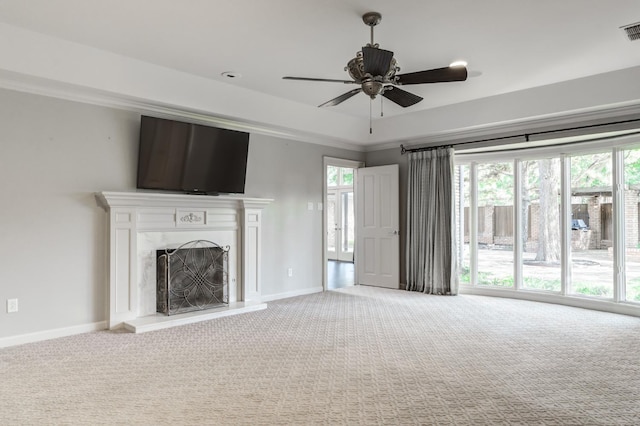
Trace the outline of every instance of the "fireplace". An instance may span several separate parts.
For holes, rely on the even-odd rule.
[[[266,308],[266,304],[261,302],[262,210],[274,200],[239,196],[210,196],[139,192],[104,192],[96,194],[97,200],[106,211],[108,218],[108,255],[109,271],[108,282],[109,294],[107,310],[109,329],[122,328],[135,332],[147,331],[204,320],[210,318]],[[158,250],[177,249],[187,241],[204,240],[212,241],[224,248],[231,247],[227,253],[227,306],[219,309],[176,313],[169,316],[157,313],[157,278],[156,259]]]
[[[184,244],[176,249],[157,250],[156,254],[157,274],[156,308],[158,313],[171,315],[228,306],[229,302],[228,285],[228,261],[229,245],[224,248],[213,242],[205,240],[195,240]]]

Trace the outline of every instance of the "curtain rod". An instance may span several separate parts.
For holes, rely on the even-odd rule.
[[[632,119],[619,121],[588,125],[566,128],[526,133],[508,136],[489,138],[451,144],[423,147],[408,149],[401,144],[400,146],[401,150],[401,155],[412,152],[418,152],[441,148],[455,147],[470,144],[486,142],[490,142],[521,137],[525,139],[526,142],[529,142],[531,136],[545,135],[546,134],[561,132],[566,132],[578,130],[602,127],[607,126],[624,124],[640,122],[640,118],[638,119]]]
[[[452,145],[444,145],[434,146],[424,147],[409,149],[405,148],[404,145],[400,144],[401,151],[401,155],[404,155],[405,153],[412,152],[420,152],[424,151],[435,150],[441,148],[450,148],[454,146]]]

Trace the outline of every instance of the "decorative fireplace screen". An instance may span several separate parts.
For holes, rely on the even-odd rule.
[[[196,240],[184,244],[176,249],[157,250],[157,312],[168,315],[206,309],[228,305],[228,257],[229,247],[222,247],[215,243],[205,240]]]

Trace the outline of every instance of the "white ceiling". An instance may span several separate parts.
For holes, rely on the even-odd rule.
[[[323,126],[306,125],[310,134],[355,144],[378,144],[394,140],[394,132],[407,140],[438,133],[441,129],[424,123],[431,117],[440,117],[454,105],[473,105],[473,101],[511,93],[527,93],[528,89],[640,66],[640,41],[629,42],[620,27],[640,21],[640,0],[430,0],[319,0],[191,0],[178,2],[174,0],[0,0],[0,21],[12,30],[13,43],[27,38],[25,34],[79,44],[212,81],[237,101],[287,112],[287,118],[272,120],[258,112],[236,113],[211,109],[210,114],[304,133],[304,123],[324,122]],[[384,119],[379,119],[380,101],[373,104],[375,136],[368,135],[369,99],[362,93],[324,113],[315,106],[354,88],[349,85],[281,80],[286,75],[339,79],[348,79],[344,66],[369,39],[369,29],[361,20],[362,13],[374,10],[382,13],[382,22],[375,28],[375,40],[382,48],[393,51],[404,73],[446,66],[454,60],[466,59],[472,77],[463,82],[408,86],[403,88],[425,98],[421,103],[406,109],[384,100]],[[81,85],[79,80],[39,71],[39,77]],[[21,70],[8,63],[0,69],[28,74],[27,65]],[[241,73],[241,78],[229,79],[220,75],[227,70]],[[562,113],[558,108],[536,111],[537,116]],[[566,112],[590,105],[564,106]],[[490,124],[479,119],[468,126]],[[208,111],[193,102],[193,110]],[[360,129],[351,133],[345,129],[354,125]],[[409,122],[417,129],[405,132]]]

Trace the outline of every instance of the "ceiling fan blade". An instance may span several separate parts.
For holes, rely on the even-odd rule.
[[[355,81],[351,80],[344,80],[330,79],[314,78],[298,77],[286,76],[281,78],[288,80],[313,81],[322,82],[334,82],[348,84],[357,84]]]
[[[320,105],[318,106],[320,107],[324,107],[335,106],[341,103],[355,95],[361,92],[362,88],[358,88],[345,93]]]
[[[397,84],[405,85],[414,84],[435,83],[444,82],[465,81],[467,78],[467,71],[466,67],[459,66],[461,67],[447,67],[410,73],[398,75]]]
[[[374,76],[384,76],[389,70],[390,65],[393,58],[393,52],[391,51],[370,47],[363,47],[362,50],[364,71]]]
[[[382,96],[403,107],[408,107],[414,105],[424,99],[419,96],[393,86],[386,86]]]

